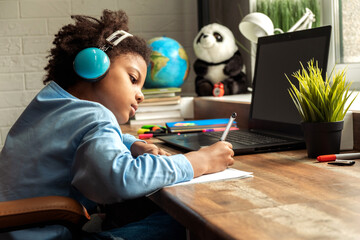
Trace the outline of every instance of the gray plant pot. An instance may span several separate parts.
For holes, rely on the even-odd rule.
[[[336,122],[303,122],[302,127],[304,134],[308,156],[310,158],[315,158],[320,155],[332,154],[336,154],[340,152],[341,135],[344,123],[344,121],[340,121]]]

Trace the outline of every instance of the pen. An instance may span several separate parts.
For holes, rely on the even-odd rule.
[[[317,160],[320,162],[335,161],[333,160],[340,159],[346,159],[344,160],[355,159],[360,158],[360,153],[347,153],[343,154],[339,154],[323,155],[317,157]]]
[[[225,130],[222,135],[220,139],[220,141],[225,141],[226,138],[228,134],[233,122],[235,119],[237,115],[234,111],[230,117],[230,118]]]
[[[328,164],[329,164],[341,166],[351,166],[355,164],[355,161],[351,160],[334,160],[336,161],[328,162]]]
[[[203,129],[202,132],[214,132],[221,131],[225,131],[226,128],[213,128],[211,129]],[[228,130],[238,130],[240,129],[236,127],[232,127]]]
[[[180,135],[180,133],[164,133],[158,132],[160,133],[153,132],[155,133],[148,133],[140,134],[138,135],[139,139],[147,139],[158,136],[163,136],[167,135],[176,134]]]

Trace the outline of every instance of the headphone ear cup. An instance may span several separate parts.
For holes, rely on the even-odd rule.
[[[105,52],[97,48],[86,48],[81,51],[77,54],[73,63],[73,66],[76,73],[78,75],[86,81],[91,82],[95,82],[100,80],[105,76],[108,71],[110,67],[110,60]]]

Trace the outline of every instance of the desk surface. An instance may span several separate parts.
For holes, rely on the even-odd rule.
[[[317,162],[313,159],[307,159],[305,150],[290,151],[237,156],[234,168],[255,173],[253,178],[230,180],[165,188],[150,196],[151,199],[201,239],[334,239],[360,239],[360,161],[353,166],[335,166]],[[124,125],[122,131],[134,133],[130,126]],[[156,141],[152,140],[173,153],[178,152]]]

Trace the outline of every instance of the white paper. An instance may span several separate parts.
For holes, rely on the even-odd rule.
[[[252,172],[247,172],[239,170],[232,168],[227,168],[227,169],[221,172],[217,172],[217,173],[203,175],[186,182],[183,182],[175,184],[168,186],[169,187],[183,185],[198,183],[208,182],[215,181],[238,178],[244,178],[253,177]]]

